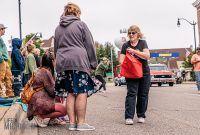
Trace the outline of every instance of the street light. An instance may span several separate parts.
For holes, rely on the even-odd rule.
[[[18,0],[19,12],[19,27],[20,35],[20,39],[22,39],[22,30],[21,23],[22,25],[21,18],[21,0]]]
[[[196,39],[195,26],[197,23],[195,21],[191,22],[184,18],[178,18],[177,22],[177,26],[180,27],[181,23],[180,25],[180,20],[184,20],[189,23],[189,24],[193,26],[194,36],[194,43],[195,49],[194,47],[196,53]]]

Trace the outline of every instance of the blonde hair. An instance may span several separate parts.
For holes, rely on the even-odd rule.
[[[81,10],[79,6],[73,3],[69,2],[64,8],[64,14],[65,16],[70,15],[79,16],[81,14]]]
[[[33,44],[29,44],[27,47],[27,49],[28,53],[33,52],[34,48],[35,50],[35,45]]]
[[[129,27],[128,32],[134,32],[138,33],[138,38],[141,39],[143,38],[143,34],[141,33],[140,29],[137,25],[133,25]]]

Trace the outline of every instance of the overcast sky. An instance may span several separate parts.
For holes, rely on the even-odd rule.
[[[194,45],[193,28],[190,24],[184,21],[181,21],[181,27],[177,28],[177,18],[182,17],[187,19],[192,22],[197,20],[197,13],[196,8],[191,4],[196,0],[73,0],[71,1],[79,5],[82,11],[81,19],[87,24],[93,35],[95,41],[97,41],[101,43],[110,42],[114,44],[114,40],[123,35],[120,35],[119,30],[122,28],[127,28],[131,25],[135,24],[138,25],[145,36],[147,42],[150,49],[171,48],[180,48],[189,47],[190,45]],[[65,0],[21,0],[22,29],[22,33],[23,37],[28,34],[38,32],[42,32],[43,39],[47,39],[51,37],[54,33],[54,31],[59,22],[60,15],[62,14],[64,6],[70,1]],[[0,13],[0,22],[7,26],[6,33],[3,37],[6,43],[10,37],[19,37],[19,23],[18,0],[0,0],[0,6],[1,4]],[[198,39],[198,34],[197,37],[197,44],[199,44]],[[196,25],[196,34],[198,29]]]

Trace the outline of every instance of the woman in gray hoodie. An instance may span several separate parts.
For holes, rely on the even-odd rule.
[[[95,69],[97,65],[95,44],[94,43],[93,38],[86,24],[80,20],[81,9],[75,3],[69,3],[65,6],[63,15],[61,16],[60,23],[57,27],[55,31],[55,36],[54,51],[56,58],[56,69],[57,75],[55,89],[56,87],[56,96],[62,96],[65,92],[69,93],[67,95],[66,107],[70,122],[68,129],[71,130],[77,130],[81,131],[90,130],[94,130],[95,128],[85,123],[86,106],[87,102],[87,96],[94,91],[94,83],[90,77],[90,73],[91,69]]]

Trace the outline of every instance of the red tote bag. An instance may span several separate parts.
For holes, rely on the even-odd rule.
[[[143,72],[142,63],[129,53],[127,52],[124,60],[122,64],[121,65],[120,75],[125,77],[126,78],[142,78],[143,76]]]

